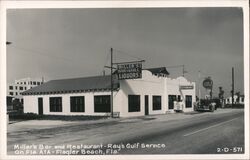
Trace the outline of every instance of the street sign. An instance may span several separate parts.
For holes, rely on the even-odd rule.
[[[212,89],[213,83],[213,82],[209,76],[208,78],[206,78],[203,82],[203,87],[207,89]]]
[[[137,62],[135,63],[130,63],[118,64],[117,67],[118,78],[119,80],[130,79],[138,79],[142,77],[142,64],[141,62]]]
[[[179,89],[182,90],[189,90],[194,89],[194,86],[192,85],[184,85],[186,86],[182,85],[184,86],[179,86]]]

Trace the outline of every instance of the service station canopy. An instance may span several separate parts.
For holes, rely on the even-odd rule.
[[[142,78],[142,64],[141,62],[137,62],[135,63],[130,63],[118,64],[117,67],[118,78],[119,80],[130,79],[137,79]]]

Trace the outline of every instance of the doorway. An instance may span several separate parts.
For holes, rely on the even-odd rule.
[[[38,98],[38,113],[39,115],[43,115],[43,98],[39,97],[41,98]]]
[[[148,106],[149,102],[148,104],[148,95],[145,95],[145,115],[149,115],[149,111]]]

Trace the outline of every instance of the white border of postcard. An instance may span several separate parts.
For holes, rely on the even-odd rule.
[[[249,159],[249,90],[249,7],[248,0],[230,0],[226,1],[222,0],[177,0],[155,1],[134,1],[130,0],[126,1],[56,1],[35,1],[24,1],[0,0],[0,9],[1,13],[0,18],[1,23],[0,30],[0,43],[1,41],[0,51],[1,55],[0,62],[1,67],[0,68],[1,77],[0,92],[1,102],[0,100],[1,129],[0,138],[1,142],[0,149],[1,152],[0,159],[7,159],[11,160],[18,159],[32,160],[37,159],[83,159],[103,159],[107,160],[114,159],[114,160],[119,159],[125,160],[134,159]],[[244,81],[245,103],[245,114],[244,118],[245,126],[245,154],[207,154],[203,155],[199,154],[192,154],[184,155],[186,154],[174,155],[116,155],[94,156],[36,156],[19,156],[21,155],[11,156],[7,155],[7,151],[6,130],[6,107],[5,109],[6,103],[5,99],[6,95],[6,13],[7,9],[44,8],[150,8],[160,8],[164,7],[168,8],[175,7],[241,7],[243,10],[244,32]]]

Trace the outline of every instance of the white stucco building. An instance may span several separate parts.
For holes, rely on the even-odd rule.
[[[169,74],[164,66],[160,68],[142,69],[142,78],[138,79],[120,80],[114,79],[113,110],[114,112],[118,112],[121,117],[138,116],[158,114],[164,114],[168,112],[174,111],[174,101],[178,100],[182,100],[184,105],[182,110],[185,112],[193,111],[193,103],[196,97],[195,92],[195,82],[190,82],[183,77],[179,77],[176,79],[172,79],[168,77]],[[110,94],[111,96],[110,87],[110,76],[98,76],[94,77],[90,77],[58,80],[53,80],[31,89],[27,91],[23,92],[24,102],[24,112],[26,113],[30,112],[39,114],[54,115],[106,115],[111,112],[110,105]]]
[[[14,97],[12,98],[17,99],[21,102],[23,102],[23,96],[20,94],[23,92],[37,86],[42,84],[43,82],[43,80],[41,79],[35,78],[37,79],[33,78],[31,78],[27,77],[29,78],[25,78],[19,79],[14,81],[14,83],[8,83],[7,86],[7,96]]]
[[[244,104],[244,95],[239,95],[241,96],[235,95],[234,96],[234,104]],[[229,97],[225,99],[225,104],[232,104],[232,97]]]

